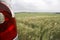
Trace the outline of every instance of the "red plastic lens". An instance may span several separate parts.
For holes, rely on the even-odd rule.
[[[9,9],[6,5],[0,2],[0,11],[4,16],[4,21],[5,19],[4,23],[1,23],[0,26],[0,40],[12,40],[16,37],[17,33],[16,28],[16,22],[14,17],[12,17],[11,11]]]

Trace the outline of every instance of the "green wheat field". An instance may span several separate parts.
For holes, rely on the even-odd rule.
[[[18,13],[15,13],[16,20],[17,24],[17,29],[19,37],[19,40],[60,40],[60,14],[52,13],[45,13],[31,12],[22,12]]]

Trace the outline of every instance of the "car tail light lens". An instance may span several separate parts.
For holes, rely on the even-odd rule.
[[[16,37],[17,33],[16,28],[16,22],[14,17],[11,16],[13,16],[12,13],[8,7],[4,4],[0,2],[0,40],[12,40]]]

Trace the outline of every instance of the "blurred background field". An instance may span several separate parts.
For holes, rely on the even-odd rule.
[[[17,23],[17,27],[19,38],[19,40],[60,40],[60,14],[52,13],[40,13],[34,12],[36,13],[32,12],[22,12],[18,13],[15,13],[15,15]]]

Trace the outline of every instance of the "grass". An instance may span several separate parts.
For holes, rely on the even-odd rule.
[[[22,12],[24,13],[17,13],[15,14],[17,23],[17,27],[19,36],[19,40],[60,40],[60,34],[59,36],[60,32],[60,15],[59,17],[60,14],[54,14],[50,13],[52,14],[48,13],[50,14],[46,13],[34,13],[26,12],[28,13]]]

